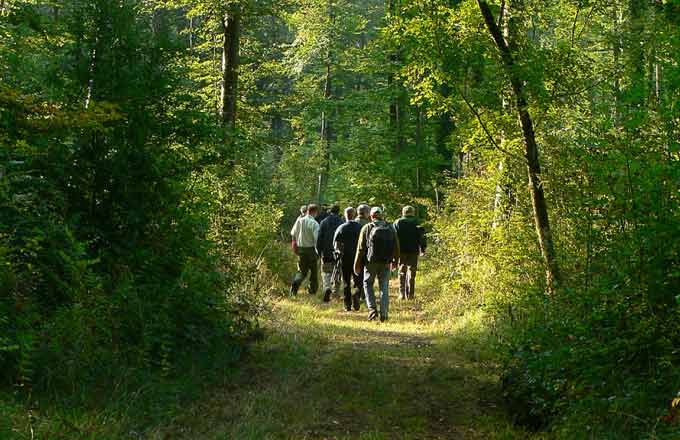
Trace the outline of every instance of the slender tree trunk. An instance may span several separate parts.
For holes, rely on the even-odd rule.
[[[457,177],[458,175],[459,164],[454,162],[454,157],[452,152],[447,145],[448,140],[455,127],[449,112],[445,112],[439,116],[439,121],[435,135],[435,143],[437,151],[443,159],[443,164],[438,168],[442,171],[455,171]],[[442,95],[445,97],[450,97],[450,88],[445,84],[443,84],[441,90]]]
[[[324,96],[324,106],[321,113],[321,128],[320,132],[322,164],[319,172],[317,184],[317,197],[318,203],[323,203],[330,170],[330,161],[331,127],[330,129],[328,103],[330,102],[332,94],[332,63],[333,53],[329,46],[326,57],[325,76],[323,98]],[[332,0],[328,0],[328,14],[331,24],[334,20],[333,4]]]
[[[99,38],[98,35],[95,39],[95,44],[91,53],[88,82],[86,97],[84,104],[85,109],[89,108],[92,99],[95,83],[95,77],[97,69],[97,51],[99,44]]]
[[[631,76],[631,105],[636,107],[644,104],[645,97],[648,96],[647,89],[645,58],[645,49],[641,42],[643,35],[645,26],[644,21],[644,15],[646,7],[645,0],[630,0],[629,6],[630,16],[630,25],[629,34],[631,38],[630,44],[627,45],[627,50],[629,54],[630,67],[632,67]],[[642,90],[634,90],[639,87]]]
[[[613,52],[613,59],[615,75],[613,85],[614,100],[613,111],[613,120],[617,122],[621,114],[620,110],[621,102],[621,89],[619,69],[622,47],[621,35],[616,34],[614,37],[612,52]],[[613,19],[615,29],[620,29],[620,25],[622,20],[620,8],[615,7]]]
[[[560,275],[552,237],[552,233],[549,222],[548,210],[542,183],[538,147],[535,136],[533,122],[528,107],[522,79],[518,75],[514,57],[495,20],[488,4],[485,0],[476,0],[483,16],[488,30],[500,53],[503,65],[510,80],[525,142],[525,151],[534,218],[537,235],[546,271],[546,285],[548,293],[552,293],[560,281]]]
[[[330,168],[330,148],[331,138],[328,108],[324,108],[321,113],[321,127],[320,134],[321,146],[322,166],[319,172],[318,180],[317,197],[318,202],[323,204]],[[330,59],[330,52],[326,66],[326,73],[324,87],[324,101],[327,105],[331,98],[332,82]]]
[[[390,119],[390,125],[396,137],[395,151],[400,151],[404,148],[405,141],[403,134],[403,114],[402,93],[402,89],[400,84],[395,84],[395,72],[398,67],[400,59],[399,54],[400,49],[396,47],[396,50],[389,55],[388,86],[393,95],[391,100],[389,109]],[[400,9],[399,0],[388,0],[387,9],[387,13],[389,18],[397,16]]]
[[[416,178],[415,191],[417,196],[421,197],[421,178],[420,157],[423,152],[424,136],[423,130],[424,132],[424,116],[421,108],[419,107],[416,112],[417,116],[416,123],[416,134],[415,138],[416,146],[416,156],[415,160],[416,164]]]
[[[226,128],[234,128],[236,120],[238,89],[238,81],[240,34],[240,28],[241,16],[239,10],[235,9],[228,12],[223,16],[222,23],[223,38],[221,79],[220,102],[220,108],[219,112],[222,124]]]
[[[189,46],[191,50],[193,50],[194,44],[194,18],[192,15],[189,20]]]

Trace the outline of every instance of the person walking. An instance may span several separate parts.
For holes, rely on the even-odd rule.
[[[328,205],[321,205],[317,214],[315,218],[318,223],[320,224],[330,215],[328,211]]]
[[[400,299],[414,299],[416,274],[419,256],[424,255],[426,247],[426,242],[424,230],[420,225],[415,215],[415,208],[411,206],[404,206],[402,210],[402,217],[394,223],[400,245],[400,253],[398,262],[399,270],[400,294]]]
[[[319,233],[319,225],[314,218],[318,211],[318,207],[314,204],[308,205],[307,214],[296,222],[291,231],[292,242],[291,243],[294,252],[298,257],[298,262],[297,271],[294,276],[291,284],[290,295],[296,295],[300,286],[310,271],[309,294],[315,294],[318,288],[318,260],[315,248]]]
[[[360,204],[357,208],[357,215],[358,213],[357,221],[362,227],[367,224],[371,222],[370,215],[369,216],[370,208],[368,205],[364,204]]]
[[[336,261],[333,239],[336,231],[340,225],[344,223],[343,219],[339,215],[340,209],[338,205],[332,205],[330,209],[330,213],[320,224],[320,231],[315,245],[317,254],[321,257],[322,267],[323,299],[324,303],[330,301],[330,297],[332,292],[339,296],[340,282],[339,278],[334,279],[333,275]]]
[[[400,247],[398,238],[393,226],[382,219],[383,213],[381,207],[373,207],[370,211],[371,222],[361,228],[354,265],[355,275],[361,275],[361,262],[366,261],[363,270],[363,285],[366,297],[366,303],[369,311],[368,320],[374,320],[379,314],[381,323],[388,320],[389,302],[389,287],[390,265],[394,265],[398,260],[400,253]],[[374,288],[374,280],[378,278],[380,293],[380,309],[378,313]]]
[[[357,208],[357,218],[356,220],[360,225],[362,227],[371,222],[370,215],[370,206],[364,204],[360,204]],[[360,298],[361,302],[365,302],[365,290],[363,287],[363,268],[366,262],[365,263],[365,258],[359,263],[361,264],[360,271],[361,287]]]
[[[303,220],[302,219],[307,215],[307,213],[308,205],[302,205],[299,210],[300,214],[296,219],[293,228],[299,227],[296,225]]]
[[[302,205],[300,208],[300,215],[298,216],[298,220],[304,218],[307,214],[308,205]]]
[[[342,276],[344,287],[344,306],[346,311],[351,311],[353,307],[355,311],[359,311],[362,298],[363,284],[361,277],[355,274],[353,268],[360,233],[362,226],[356,218],[356,211],[353,207],[349,207],[344,210],[346,222],[339,226],[333,239],[336,252],[341,260]],[[352,294],[351,283],[354,283],[354,294]]]

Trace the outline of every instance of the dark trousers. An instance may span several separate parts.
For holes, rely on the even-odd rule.
[[[357,297],[357,300],[363,297],[363,284],[360,276],[355,275],[353,269],[353,262],[350,258],[350,261],[343,261],[342,268],[342,276],[344,288],[344,303],[346,308],[349,309],[352,305],[352,290],[351,285],[353,282],[354,288],[354,293]]]
[[[409,253],[406,254],[402,253],[399,259],[399,270],[400,292],[400,299],[414,299],[415,291],[415,284],[418,260],[419,255],[417,253],[413,254]]]
[[[308,272],[310,272],[309,291],[312,294],[316,293],[318,286],[318,257],[314,248],[310,247],[311,248],[298,248],[298,258],[299,256],[297,271],[294,276],[291,286],[291,293],[296,294],[300,286],[306,277]]]

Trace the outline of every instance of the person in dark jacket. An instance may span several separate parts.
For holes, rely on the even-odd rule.
[[[400,245],[399,269],[400,291],[400,299],[413,299],[415,291],[415,282],[418,262],[418,258],[425,253],[426,245],[424,230],[419,224],[415,214],[415,208],[411,206],[405,206],[402,210],[402,217],[393,224],[398,236]]]
[[[340,278],[333,279],[333,274],[336,262],[333,238],[338,227],[344,222],[339,213],[340,209],[338,205],[333,205],[330,210],[330,214],[321,222],[319,234],[316,245],[317,254],[321,257],[322,265],[322,279],[324,296],[323,298],[324,302],[328,302],[332,291],[339,296],[340,284]]]
[[[329,212],[329,208],[328,205],[321,205],[321,207],[317,216],[315,217],[317,222],[320,224],[328,217],[330,216]],[[339,215],[339,211],[338,209],[338,213]]]
[[[352,207],[345,208],[345,216],[346,222],[337,228],[334,238],[334,242],[336,253],[340,255],[342,270],[342,277],[344,285],[344,305],[346,311],[351,311],[352,307],[357,311],[360,309],[360,305],[363,295],[363,283],[361,277],[354,274],[353,268],[356,251],[358,244],[359,235],[362,225],[356,218],[356,210]],[[354,283],[354,294],[352,294],[351,283]]]

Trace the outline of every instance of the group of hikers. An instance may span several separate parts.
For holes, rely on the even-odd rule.
[[[426,247],[425,231],[418,223],[414,206],[403,206],[401,218],[391,224],[385,221],[382,207],[362,204],[356,208],[348,207],[344,210],[344,219],[340,214],[340,207],[336,204],[331,206],[329,212],[315,204],[301,206],[300,213],[291,231],[292,248],[298,259],[298,267],[291,284],[290,294],[295,295],[309,272],[309,294],[316,294],[318,287],[318,259],[321,259],[323,302],[329,302],[333,292],[339,296],[341,277],[344,288],[344,307],[346,311],[359,311],[361,302],[365,300],[368,310],[368,320],[379,318],[381,322],[388,321],[390,271],[399,267],[400,299],[414,299],[418,257],[424,254]],[[377,307],[374,286],[377,277],[380,294],[380,308]]]

